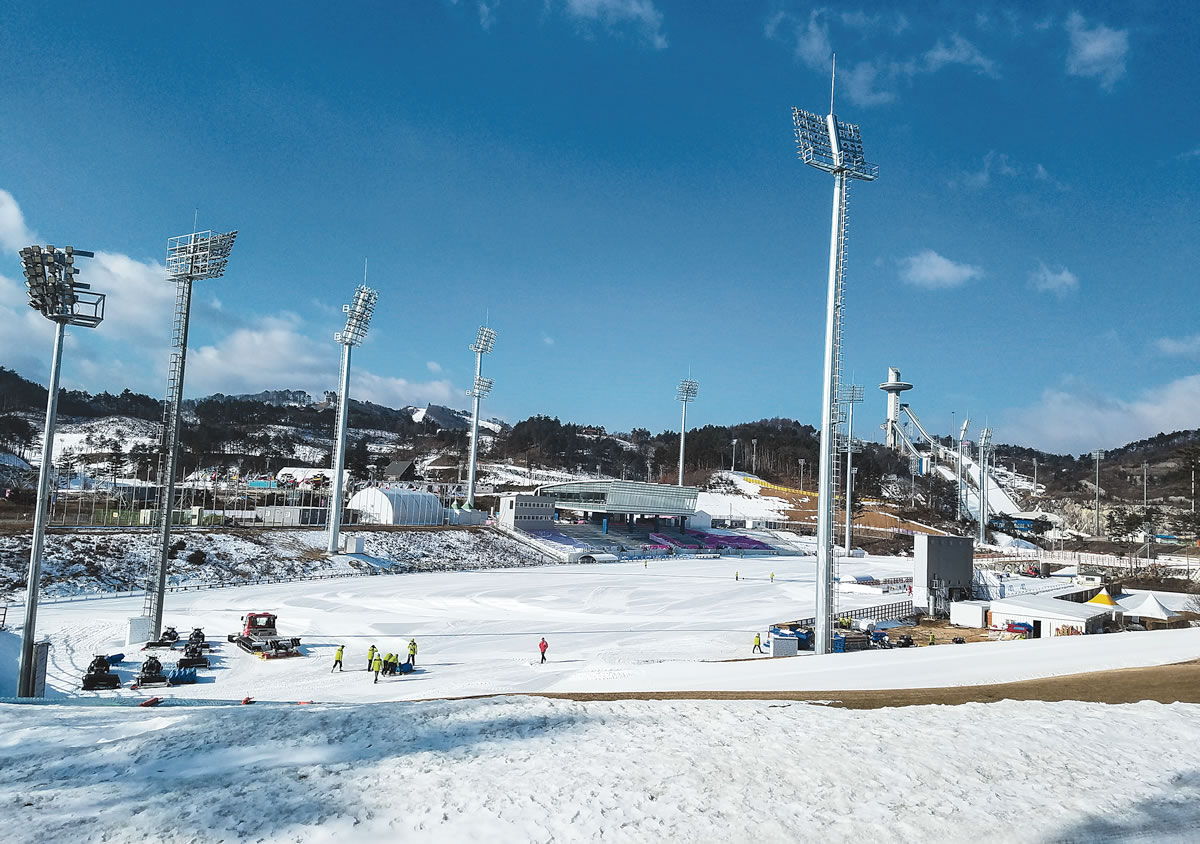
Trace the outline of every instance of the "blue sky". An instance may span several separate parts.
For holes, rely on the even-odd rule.
[[[1200,334],[1195,294],[1200,251],[1200,65],[1193,43],[1199,15],[1184,4],[879,5],[628,0],[431,0],[334,7],[319,3],[61,4],[51,16],[41,3],[5,2],[0,17],[0,363],[44,381],[50,327],[24,306],[16,248],[35,240],[101,251],[82,276],[110,294],[110,317],[98,330],[73,332],[63,378],[70,387],[162,392],[172,294],[160,271],[167,236],[189,231],[197,208],[201,228],[241,230],[226,277],[197,288],[188,393],[335,386],[341,307],[361,280],[364,256],[381,299],[371,336],[356,357],[354,394],[393,405],[431,401],[464,406],[475,326],[488,315],[500,338],[485,370],[498,382],[486,411],[513,420],[538,412],[620,429],[677,425],[674,384],[689,371],[702,385],[688,422],[720,424],[777,415],[818,420],[831,179],[796,160],[789,108],[827,111],[831,51],[838,51],[838,118],[861,124],[868,158],[880,165],[880,180],[852,188],[846,372],[869,389],[861,419],[883,419],[884,395],[874,389],[893,365],[918,386],[907,396],[931,429],[948,432],[952,413],[992,424],[997,440],[1077,452],[1200,423]],[[53,25],[36,58],[22,53]]]

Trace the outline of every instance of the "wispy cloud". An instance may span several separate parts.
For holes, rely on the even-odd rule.
[[[925,70],[932,73],[950,65],[962,65],[976,70],[985,76],[994,77],[999,76],[994,61],[983,55],[974,44],[957,34],[953,34],[948,41],[940,41],[932,48],[924,54]]]
[[[14,253],[27,246],[37,242],[38,238],[26,225],[22,211],[10,192],[0,189],[0,250]]]
[[[922,75],[934,74],[950,66],[963,66],[989,77],[999,76],[996,63],[971,42],[956,32],[938,40],[927,50],[896,58],[872,49],[880,57],[854,63],[838,74],[838,88],[853,104],[866,107],[891,103],[898,98],[897,89]],[[869,14],[861,11],[849,11],[835,15],[825,8],[815,8],[804,14],[795,14],[785,9],[777,11],[767,19],[764,29],[766,38],[791,45],[795,59],[812,70],[828,74],[832,62],[834,41],[839,39],[832,31],[835,26],[842,30],[841,41],[852,33],[855,40],[891,39],[909,28],[909,20],[902,15]]]
[[[1164,432],[1194,428],[1200,415],[1200,375],[1192,375],[1150,388],[1132,398],[1122,398],[1113,395],[1108,387],[1082,388],[1055,388],[1044,390],[1038,401],[1027,407],[1016,408],[1004,413],[1003,438],[1014,443],[1060,452],[1079,453],[1099,447],[1113,447]]]
[[[442,366],[438,362],[430,360],[432,361],[427,361],[426,366],[429,371],[436,374],[442,372],[443,370]]]
[[[1039,266],[1029,275],[1029,283],[1034,290],[1051,293],[1061,297],[1077,289],[1079,285],[1078,277],[1066,268],[1061,266],[1053,270],[1044,263],[1039,261]]]
[[[547,334],[543,333],[542,336],[542,341],[545,345],[549,346],[553,346],[555,343],[555,339]]]
[[[496,21],[495,13],[500,4],[499,0],[489,3],[484,0],[480,0],[477,5],[480,23],[483,30],[489,31]]]
[[[1187,337],[1176,338],[1166,337],[1160,338],[1154,343],[1161,353],[1170,356],[1195,358],[1200,359],[1200,333]]]
[[[663,29],[663,16],[652,0],[565,0],[564,9],[567,15],[589,25],[598,25],[611,29],[629,28],[638,33],[655,49],[665,49],[669,44]]]
[[[1179,155],[1182,160],[1196,159],[1200,158],[1200,145],[1199,145],[1192,149],[1184,152]]]
[[[1126,73],[1126,59],[1129,48],[1128,32],[1124,30],[1114,30],[1102,24],[1090,26],[1080,13],[1072,12],[1064,24],[1070,41],[1067,59],[1067,73],[1075,76],[1098,79],[1102,88],[1110,91],[1115,83]]]
[[[901,279],[911,285],[927,289],[947,289],[959,287],[968,281],[983,276],[983,270],[977,266],[953,261],[929,249],[924,249],[913,255],[899,260]]]
[[[1067,186],[1058,181],[1042,164],[1038,163],[1031,168],[1027,165],[1016,162],[1007,154],[990,149],[984,156],[979,169],[962,171],[948,180],[947,184],[951,187],[960,187],[980,189],[990,186],[996,176],[1013,179],[1029,179],[1049,185],[1059,190],[1068,190]]]

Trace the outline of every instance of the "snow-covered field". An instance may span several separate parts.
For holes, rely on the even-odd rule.
[[[0,818],[6,842],[406,841],[421,842],[714,842],[869,841],[873,842],[1192,841],[1200,824],[1200,780],[1190,751],[1200,740],[1200,705],[1011,702],[856,711],[788,702],[676,701],[573,702],[530,697],[407,704],[158,708],[0,705]]]
[[[639,685],[670,661],[681,663],[701,689],[714,673],[713,661],[750,655],[752,637],[770,624],[813,614],[815,565],[812,557],[665,561],[534,567],[339,579],[169,593],[164,620],[184,631],[198,624],[214,641],[235,630],[243,612],[264,610],[278,612],[281,632],[302,636],[307,658],[262,662],[226,644],[218,645],[214,670],[201,674],[202,683],[164,693],[203,698],[337,701],[388,700],[576,688],[621,688],[625,682]],[[37,629],[53,643],[49,681],[56,694],[76,694],[83,670],[94,654],[123,652],[126,618],[141,613],[141,596],[42,605]],[[400,652],[412,636],[419,642],[418,672],[374,685],[363,669],[369,645]],[[842,563],[845,573],[896,576],[909,572],[912,564],[900,558],[866,558]],[[856,586],[842,595],[843,609],[893,602],[896,597]],[[337,644],[346,644],[346,673],[330,675],[332,652]],[[549,664],[538,665],[537,642],[544,635],[550,644]],[[14,607],[8,621],[17,626],[23,615]]]

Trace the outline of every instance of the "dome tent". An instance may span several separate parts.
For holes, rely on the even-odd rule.
[[[367,524],[422,526],[442,525],[443,521],[443,508],[437,496],[432,493],[395,487],[365,488],[353,495],[348,504],[348,509],[359,511],[361,522]]]

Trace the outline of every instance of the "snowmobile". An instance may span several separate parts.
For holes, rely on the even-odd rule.
[[[167,678],[163,671],[162,665],[158,658],[151,654],[143,663],[136,679],[136,685],[139,687],[165,685],[167,684]]]
[[[276,615],[264,612],[252,612],[242,617],[244,628],[241,633],[227,635],[228,641],[236,644],[243,650],[264,659],[269,659],[293,657],[302,655],[299,649],[300,637],[280,637],[276,630]]]
[[[209,668],[210,664],[208,657],[204,655],[202,645],[190,640],[184,647],[184,652],[182,657],[177,660],[177,668],[181,669],[196,668],[200,667]]]
[[[197,645],[201,650],[210,650],[212,646],[207,643],[205,634],[202,628],[197,627],[192,630],[186,643]]]
[[[912,636],[907,634],[898,636],[895,647],[903,648],[914,647],[914,642]]]
[[[96,655],[89,665],[82,682],[82,690],[112,689],[119,688],[121,684],[118,676],[110,671],[110,666],[107,657],[103,655]]]
[[[167,627],[163,632],[158,640],[146,642],[145,648],[171,648],[180,638],[178,633],[175,627]]]

